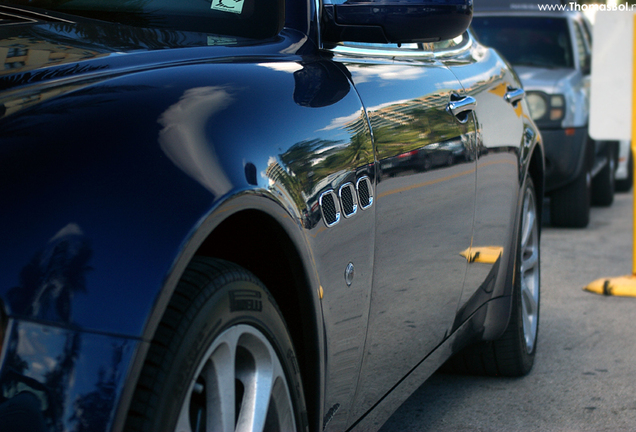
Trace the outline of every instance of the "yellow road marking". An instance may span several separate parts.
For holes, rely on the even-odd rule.
[[[378,195],[378,199],[379,198],[385,197],[393,194],[400,193],[415,189],[432,185],[453,179],[474,173],[475,173],[475,168],[465,171],[437,179],[400,188],[384,192]]]

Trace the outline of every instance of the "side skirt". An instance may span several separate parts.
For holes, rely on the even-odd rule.
[[[501,297],[492,300],[482,306],[448,338],[416,366],[377,403],[361,418],[356,421],[347,431],[377,431],[382,425],[404,402],[415,391],[450,357],[476,338],[481,336],[480,329],[482,333],[488,316],[497,315],[503,310],[509,310],[510,297]]]

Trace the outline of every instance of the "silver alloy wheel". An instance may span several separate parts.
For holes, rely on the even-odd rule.
[[[535,200],[534,195],[531,189],[526,189],[524,198],[523,209],[520,274],[521,278],[521,293],[523,328],[524,336],[528,354],[533,352],[537,334],[538,324],[538,317],[540,282],[539,239],[539,231]]]
[[[281,363],[272,345],[258,329],[249,325],[241,324],[229,328],[216,338],[197,367],[187,395],[181,409],[175,432],[220,432],[277,430],[282,431],[296,431],[296,427],[288,383]]]

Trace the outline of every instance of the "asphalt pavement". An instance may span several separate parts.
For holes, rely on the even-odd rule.
[[[382,428],[380,432],[437,431],[636,431],[636,298],[597,295],[584,291],[583,287],[599,278],[629,275],[632,271],[632,227],[633,223],[632,194],[616,194],[615,203],[609,208],[593,208],[589,227],[585,229],[562,229],[544,225],[542,236],[542,283],[539,340],[534,369],[525,377],[516,379],[435,374],[406,401]]]

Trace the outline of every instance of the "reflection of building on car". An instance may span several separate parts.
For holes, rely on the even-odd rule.
[[[474,160],[474,158],[461,139],[453,139],[438,143],[432,143],[424,147],[402,153],[396,156],[383,159],[380,162],[380,168],[382,175],[386,175],[393,176],[407,170],[422,171],[426,171],[437,168]]]
[[[377,9],[356,0],[213,0],[75,1],[11,0],[15,6],[0,5],[0,119],[1,226],[0,265],[0,431],[183,432],[247,430],[285,432],[376,430],[422,382],[445,364],[457,371],[496,376],[523,376],[534,366],[540,313],[540,242],[545,166],[542,138],[530,115],[520,81],[500,55],[476,41],[468,30],[473,0],[401,0],[381,0]],[[402,161],[400,176],[380,175]]]
[[[591,64],[591,37],[590,24],[581,13],[565,12],[542,12],[527,10],[491,10],[479,9],[476,13],[472,23],[472,28],[482,43],[495,48],[511,63],[522,81],[533,118],[540,129],[545,142],[546,154],[546,194],[550,197],[551,223],[561,226],[584,227],[589,223],[589,205],[612,205],[615,185],[615,174],[618,155],[618,142],[593,141],[588,134],[590,68]]]

